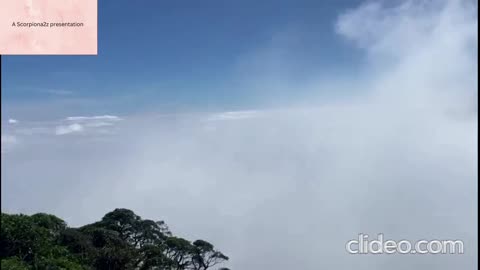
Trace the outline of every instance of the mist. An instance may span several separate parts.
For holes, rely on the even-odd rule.
[[[472,1],[405,1],[393,6],[380,2],[368,2],[341,14],[332,27],[355,50],[360,50],[366,59],[361,78],[324,81],[320,73],[317,80],[289,83],[281,90],[293,92],[304,87],[338,92],[352,86],[358,95],[325,101],[313,91],[302,100],[276,108],[247,108],[243,111],[178,114],[146,113],[127,115],[71,115],[44,121],[30,121],[27,115],[10,115],[14,121],[2,121],[2,211],[27,213],[48,212],[63,217],[72,227],[99,220],[104,213],[115,208],[129,208],[145,218],[165,220],[175,233],[190,239],[203,238],[232,258],[227,265],[233,269],[386,269],[471,269],[478,266],[477,247],[478,124],[477,4]],[[348,255],[344,244],[361,233],[375,234],[382,233],[392,239],[462,239],[465,243],[465,255]],[[276,86],[286,84],[265,79],[264,75],[277,71],[251,72],[246,85],[261,85],[274,94]],[[270,56],[268,48],[262,48],[253,64],[261,63],[265,52]],[[253,67],[246,65],[242,75]]]

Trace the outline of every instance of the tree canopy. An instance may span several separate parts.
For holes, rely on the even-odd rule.
[[[100,221],[77,228],[68,227],[65,221],[53,215],[42,213],[31,215],[1,213],[0,249],[1,269],[21,270],[40,269],[59,270],[63,269],[74,270],[131,270],[207,270],[223,263],[229,259],[226,255],[219,251],[210,243],[204,240],[190,241],[173,235],[166,224],[162,221],[143,219],[132,211],[127,209],[115,209],[104,216]]]

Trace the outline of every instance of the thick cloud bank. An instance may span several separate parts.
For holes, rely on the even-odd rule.
[[[87,116],[42,123],[30,123],[23,120],[3,128],[2,151],[2,210],[29,212],[44,211],[57,213],[74,226],[98,219],[104,213],[116,207],[130,208],[145,217],[164,220],[179,234],[191,238],[202,237],[214,243],[232,258],[230,265],[233,269],[317,270],[323,269],[471,269],[478,267],[477,248],[477,122],[478,106],[474,98],[478,92],[476,55],[478,46],[476,4],[466,1],[409,1],[395,6],[369,3],[343,13],[336,23],[336,31],[354,46],[364,51],[368,59],[364,82],[357,86],[365,93],[361,99],[338,101],[316,107],[295,107],[276,110],[254,110],[213,114],[175,115],[139,115],[119,118]],[[392,239],[461,239],[465,241],[465,255],[348,255],[345,250],[345,243],[360,233],[383,234]]]

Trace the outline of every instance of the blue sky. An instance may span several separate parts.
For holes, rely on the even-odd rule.
[[[291,82],[308,80],[310,76],[321,74],[326,77],[353,72],[361,59],[358,53],[335,33],[334,24],[340,12],[358,5],[358,1],[259,1],[202,1],[202,4],[183,3],[176,1],[148,1],[140,5],[125,0],[113,1],[99,1],[98,42],[98,56],[2,56],[2,98],[7,102],[42,101],[56,99],[90,99],[103,100],[104,105],[115,110],[158,108],[173,109],[254,107],[266,102],[273,94],[279,99],[291,99],[302,95],[302,88],[294,92],[254,87],[244,82],[249,78],[265,76],[272,80],[280,79]],[[261,64],[274,59],[274,63]]]

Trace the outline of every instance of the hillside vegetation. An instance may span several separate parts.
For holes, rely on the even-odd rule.
[[[78,270],[96,269],[115,270],[129,269],[148,270],[202,270],[211,269],[228,260],[227,256],[215,249],[213,245],[203,240],[189,241],[179,237],[173,236],[166,224],[162,221],[143,219],[132,211],[127,209],[116,209],[104,216],[100,221],[77,228],[68,227],[65,221],[53,215],[42,213],[31,215],[1,213],[0,251],[1,269],[21,270],[32,269],[44,269],[55,270],[59,269]]]

